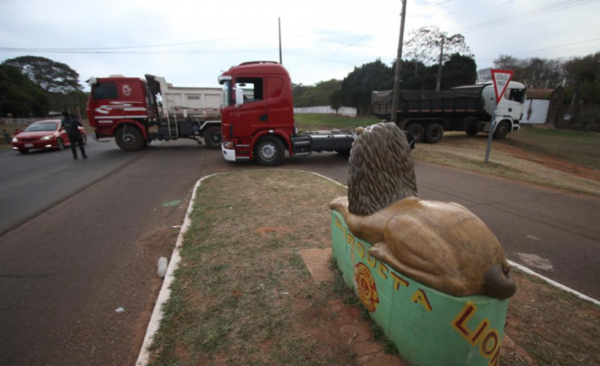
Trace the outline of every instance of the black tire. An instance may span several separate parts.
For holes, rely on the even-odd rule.
[[[137,127],[131,126],[123,126],[116,131],[115,135],[115,139],[117,144],[122,150],[127,151],[137,151],[143,149],[145,145],[145,141],[141,132]]]
[[[465,130],[465,133],[470,136],[476,136],[478,132],[479,131],[475,128],[477,127],[470,127]]]
[[[351,150],[336,150],[337,153],[345,157],[349,157],[350,153]]]
[[[285,156],[285,148],[283,144],[279,138],[272,136],[263,136],[254,147],[254,158],[259,165],[266,166],[276,166],[280,165],[283,161]]]
[[[510,128],[508,122],[504,121],[501,121],[496,127],[493,137],[494,139],[499,140],[504,139],[508,133]]]
[[[204,138],[206,145],[209,149],[218,149],[221,147],[222,139],[222,134],[221,129],[222,128],[214,126],[216,127],[211,127],[206,130],[204,134]]]
[[[407,126],[406,129],[409,132],[413,135],[415,143],[416,142],[422,142],[424,137],[425,133],[423,126],[417,123],[414,123]]]
[[[427,126],[425,132],[425,137],[426,141],[432,144],[439,142],[442,138],[444,133],[444,130],[442,125],[438,123],[432,123],[428,125]]]
[[[56,143],[57,141],[57,149],[59,150],[63,150],[65,149],[65,145],[62,139],[62,138],[58,137],[60,138],[57,138]]]

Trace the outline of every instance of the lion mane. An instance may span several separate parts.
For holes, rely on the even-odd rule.
[[[349,211],[354,214],[363,216],[370,215],[384,208],[397,201],[407,197],[418,197],[414,167],[407,138],[401,130],[392,122],[376,124],[365,128],[357,128],[357,136],[352,147],[349,163],[351,167],[348,182]]]

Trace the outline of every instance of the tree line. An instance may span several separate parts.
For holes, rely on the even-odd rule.
[[[87,93],[82,91],[83,87],[79,83],[79,74],[67,65],[43,57],[31,56],[22,56],[4,61],[0,66],[0,116],[5,117],[10,115],[16,118],[37,117],[46,117],[50,111],[59,112],[63,110],[74,109],[85,110],[85,104],[87,100]]]

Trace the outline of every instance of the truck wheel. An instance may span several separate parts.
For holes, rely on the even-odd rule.
[[[138,128],[131,126],[125,126],[118,129],[115,134],[115,139],[117,144],[122,150],[127,151],[135,151],[140,150],[144,148],[145,142],[143,136],[141,132]]]
[[[280,165],[283,161],[285,154],[285,149],[283,143],[277,138],[273,136],[265,136],[259,140],[254,149],[254,157],[259,165],[268,166],[276,166]]]
[[[470,136],[474,136],[478,134],[476,133],[479,132],[476,127],[468,127],[465,131],[466,134]]]
[[[427,126],[425,132],[425,138],[429,143],[433,144],[438,142],[442,139],[444,131],[443,127],[441,124],[437,123],[432,123],[428,125]]]
[[[415,142],[422,142],[424,135],[424,129],[422,125],[415,123],[406,127],[406,130],[412,134]]]
[[[493,137],[494,139],[499,140],[504,139],[508,133],[509,131],[509,125],[506,121],[501,121],[496,128]]]
[[[222,135],[221,128],[219,127],[210,127],[212,128],[208,128],[204,134],[204,138],[206,145],[209,149],[219,149],[221,145],[222,139]]]
[[[57,138],[56,142],[57,144],[57,149],[59,150],[63,150],[65,149],[65,145],[62,139],[61,138]]]

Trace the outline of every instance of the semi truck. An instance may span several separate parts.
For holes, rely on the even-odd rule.
[[[473,136],[479,133],[493,133],[494,139],[504,139],[508,133],[519,131],[525,100],[525,87],[522,83],[511,81],[497,106],[494,131],[490,131],[492,117],[495,106],[494,85],[490,82],[473,85],[456,87],[448,91],[399,91],[396,115],[396,122],[398,126],[412,134],[416,142],[424,141],[435,144],[441,140],[445,131],[465,131],[468,135]],[[372,111],[379,118],[390,120],[392,109],[392,98],[393,90],[387,91],[373,91],[371,97]]]
[[[188,88],[174,87],[162,77],[146,74],[144,79],[115,75],[104,78],[93,77],[88,80],[91,90],[86,109],[87,116],[97,138],[114,138],[121,150],[130,151],[140,150],[155,140],[162,141],[175,140],[181,138],[190,138],[202,144],[202,138],[209,149],[218,149],[221,145],[220,107],[222,96],[221,88]]]
[[[253,161],[265,166],[277,166],[283,162],[286,150],[290,156],[307,156],[314,152],[334,151],[343,154],[350,152],[355,136],[355,131],[317,131],[300,133],[295,126],[293,111],[292,86],[290,76],[284,67],[276,62],[266,61],[244,62],[233,67],[219,76],[218,80],[223,88],[223,100],[221,112],[222,144],[222,152],[225,159],[232,162]],[[407,136],[408,142],[411,143],[411,137]]]

